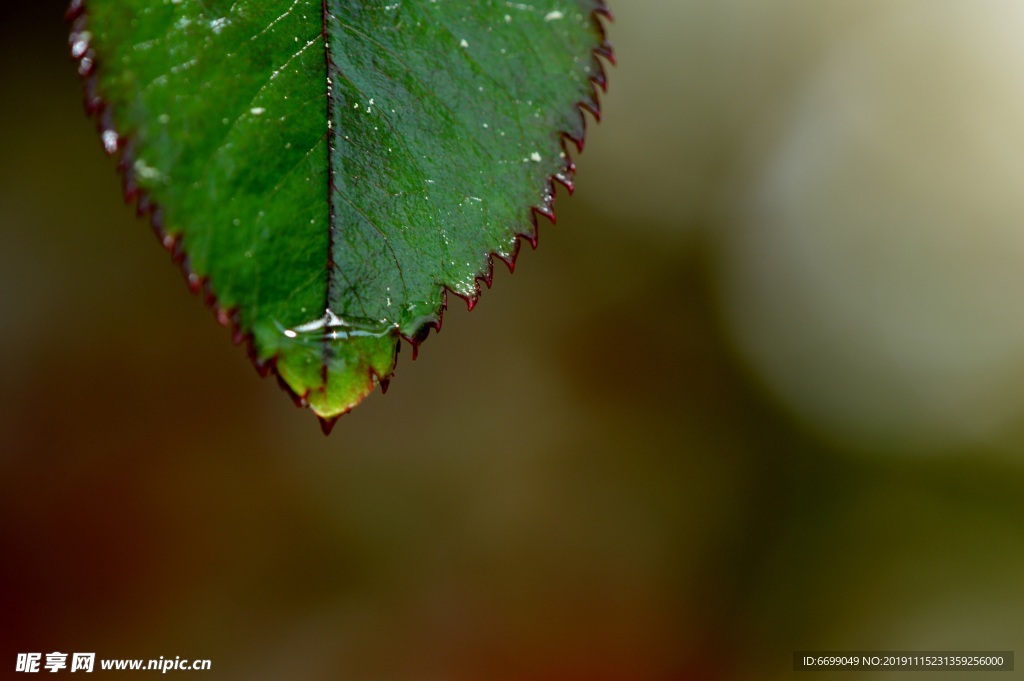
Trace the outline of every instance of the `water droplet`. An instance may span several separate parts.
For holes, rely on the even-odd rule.
[[[73,35],[72,40],[71,54],[73,58],[78,59],[84,55],[88,49],[92,34],[86,31]]]
[[[112,154],[117,151],[119,140],[118,134],[112,130],[105,130],[102,135],[102,140],[105,150],[108,154]]]
[[[157,169],[148,165],[141,157],[134,162],[133,167],[134,171],[139,178],[152,181],[161,181],[164,179],[164,175]]]

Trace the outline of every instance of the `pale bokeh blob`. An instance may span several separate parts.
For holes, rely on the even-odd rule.
[[[1024,279],[1024,70],[1024,5],[995,1],[981,3],[919,2],[895,4],[836,46],[804,81],[788,121],[752,172],[748,193],[724,209],[734,224],[725,236],[723,282],[726,313],[743,354],[766,382],[808,422],[836,437],[889,448],[943,449],[993,437],[1024,408],[1024,315],[1020,302]]]

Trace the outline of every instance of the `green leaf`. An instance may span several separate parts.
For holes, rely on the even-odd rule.
[[[430,327],[439,328],[448,290],[474,303],[491,276],[492,254],[513,264],[521,234],[535,243],[536,212],[551,216],[554,177],[570,188],[573,166],[563,144],[569,138],[582,148],[584,121],[580,107],[597,112],[595,85],[605,85],[599,55],[612,59],[597,14],[607,14],[600,0],[108,0],[75,0],[69,12],[74,21],[70,48],[87,80],[87,108],[98,115],[104,147],[120,156],[128,198],[140,198],[140,212],[150,213],[165,246],[181,261],[193,290],[204,290],[223,324],[233,323],[237,340],[247,339],[256,367],[276,371],[283,385],[327,422],[346,412],[393,373],[400,338],[420,342]]]

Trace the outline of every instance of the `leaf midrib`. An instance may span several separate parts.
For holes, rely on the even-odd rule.
[[[325,133],[328,145],[326,189],[327,195],[328,217],[327,255],[324,275],[326,279],[325,286],[324,316],[329,311],[333,293],[331,274],[335,266],[334,257],[334,236],[335,214],[333,192],[334,180],[334,141],[331,124],[333,112],[333,102],[331,72],[331,57],[329,27],[329,13],[328,0],[321,0],[322,8],[321,22],[325,61],[324,79],[326,108],[325,113]],[[323,331],[323,345],[321,357],[321,371],[325,388],[328,380],[330,344],[327,339],[331,329],[325,324]]]

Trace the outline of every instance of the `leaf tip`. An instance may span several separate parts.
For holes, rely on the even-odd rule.
[[[328,418],[317,416],[323,435],[325,436],[329,436],[342,415],[340,415]]]

